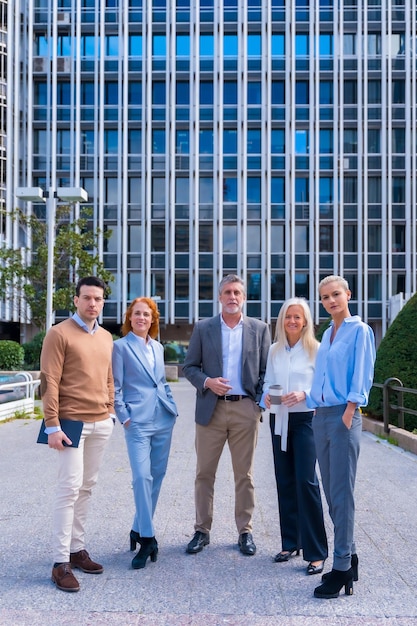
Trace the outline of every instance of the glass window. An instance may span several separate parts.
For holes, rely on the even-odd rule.
[[[260,253],[261,249],[261,226],[258,224],[255,225],[251,224],[247,226],[247,253]]]
[[[333,252],[333,225],[329,224],[321,224],[319,228],[319,252]]]
[[[226,106],[228,104],[233,105],[237,105],[238,96],[237,81],[225,81],[224,85],[223,94],[223,102]]]
[[[393,104],[405,104],[405,80],[392,80],[392,100]]]
[[[247,104],[252,105],[260,105],[262,101],[262,87],[260,82],[249,81],[247,87]]]
[[[213,154],[214,147],[213,146],[213,130],[200,130],[199,135],[199,154]]]
[[[104,149],[105,153],[116,154],[118,153],[118,131],[114,130],[106,129],[104,132]]]
[[[309,104],[309,82],[305,80],[297,80],[295,87],[295,98],[296,104]]]
[[[381,151],[381,147],[380,143],[381,133],[380,129],[368,129],[368,153],[375,154],[379,154]]]
[[[189,81],[177,81],[176,86],[176,105],[189,105],[190,101],[189,88]]]
[[[273,203],[285,203],[285,179],[282,177],[271,177],[271,199]]]
[[[405,225],[392,225],[392,252],[405,252]]]
[[[405,203],[405,177],[393,177],[392,182],[392,201],[395,203]]]
[[[46,57],[49,56],[49,52],[48,39],[46,35],[36,35],[35,38],[35,44],[34,46],[35,50],[35,54],[38,56],[42,56]]]
[[[344,55],[356,55],[356,34],[352,33],[345,33],[343,36],[343,51]]]
[[[262,46],[261,35],[255,34],[249,34],[247,39],[248,51],[248,56],[252,57],[256,56],[257,57],[261,56]]]
[[[357,178],[351,177],[345,177],[343,181],[344,195],[344,199],[345,203],[357,203]]]
[[[223,202],[237,202],[237,177],[228,177],[223,179]]]
[[[285,56],[285,34],[271,34],[271,52],[272,56]]]
[[[368,274],[368,297],[370,301],[377,301],[381,300],[382,295],[381,290],[381,278],[382,278],[380,274]]]
[[[199,202],[202,204],[212,204],[214,198],[213,183],[213,179],[209,177],[199,177]]]
[[[344,129],[344,145],[343,149],[346,154],[357,154],[357,130],[350,128],[348,129]]]
[[[129,81],[128,86],[128,104],[131,105],[135,104],[142,105],[142,85],[140,81]]]
[[[175,250],[178,252],[189,252],[189,225],[182,223],[175,223]]]
[[[271,300],[285,300],[285,275],[281,273],[280,274],[274,273],[271,276]]]
[[[261,201],[261,179],[257,177],[247,177],[247,202],[252,203],[259,204]]]
[[[329,177],[321,177],[319,180],[319,200],[320,204],[330,203],[333,202],[333,179]]]
[[[59,82],[57,85],[57,105],[70,105],[71,101],[71,87],[69,82]]]
[[[295,240],[294,238],[295,245],[295,253],[301,253],[308,252],[309,248],[309,243],[308,239],[309,235],[309,229],[308,225],[295,225]]]
[[[37,154],[43,154],[43,155],[47,154],[47,138],[46,131],[42,130],[35,130],[33,134],[34,148],[34,152]]]
[[[45,82],[36,82],[34,86],[34,90],[35,96],[34,95],[35,105],[47,105],[47,87]]]
[[[272,129],[271,132],[271,152],[274,154],[284,154],[285,150],[285,131],[282,129]]]
[[[372,204],[376,204],[381,202],[381,177],[368,177],[368,203]]]
[[[309,182],[307,178],[296,177],[295,182],[295,201],[298,203],[304,203],[309,202]]]
[[[280,104],[285,105],[285,85],[284,81],[272,81],[271,88],[271,104]]]
[[[178,204],[184,204],[189,205],[190,201],[189,194],[189,177],[177,177],[175,183],[175,202]]]
[[[295,153],[298,154],[304,154],[304,155],[309,153],[309,130],[305,129],[295,130]]]
[[[200,104],[205,106],[209,105],[213,105],[214,99],[214,90],[212,81],[200,81]]]
[[[321,129],[319,132],[319,150],[320,154],[331,154],[333,151],[333,131],[330,129]]]
[[[165,224],[154,223],[152,227],[151,232],[151,252],[165,252]]]
[[[106,35],[105,38],[105,52],[106,56],[110,56],[111,57],[116,56],[116,58],[119,54],[119,39],[118,35]]]
[[[140,35],[135,34],[133,35],[129,35],[128,42],[128,53],[130,57],[141,57],[142,55],[142,36]]]
[[[213,35],[209,34],[200,34],[200,56],[208,57],[213,58],[214,54],[214,39]]]
[[[279,254],[285,252],[284,228],[284,226],[280,225],[271,225],[271,243],[270,241],[271,248],[271,254]]]
[[[226,34],[223,39],[224,47],[224,57],[237,57],[238,53],[238,39],[237,35]]]
[[[357,80],[344,80],[344,104],[357,104]]]
[[[382,240],[381,233],[381,225],[377,224],[373,224],[368,226],[368,252],[373,253],[381,252],[382,248],[381,244]]]
[[[213,224],[199,224],[199,252],[213,252]]]
[[[161,129],[154,129],[152,132],[152,154],[165,154],[165,130]]]
[[[345,223],[343,231],[344,243],[344,248],[345,252],[357,252],[357,224],[347,224]]]
[[[166,105],[166,93],[165,82],[159,81],[154,81],[152,85],[152,104],[159,105]]]
[[[57,56],[71,56],[71,37],[68,35],[58,35],[57,44]]]
[[[333,81],[320,81],[319,88],[319,100],[320,104],[325,104],[329,105],[333,104]]]
[[[381,80],[368,80],[368,104],[381,104]]]
[[[130,129],[128,132],[128,154],[137,154],[141,153],[141,131],[138,129]]]
[[[296,34],[295,39],[295,51],[296,57],[304,57],[308,56],[309,52],[309,34]]]
[[[224,129],[223,134],[223,154],[237,154],[237,130]]]
[[[84,58],[91,58],[96,56],[95,52],[95,48],[96,40],[94,35],[81,35],[81,56]],[[99,53],[99,48],[97,48],[97,53]]]
[[[152,177],[152,203],[157,204],[165,204],[166,200],[165,193],[165,179],[161,177]],[[152,226],[152,231],[157,225],[154,223]]]
[[[333,34],[319,34],[319,53],[320,57],[328,57],[333,55]]]
[[[176,53],[177,57],[183,57],[190,58],[190,35],[181,34],[176,36]]]
[[[237,253],[237,225],[224,225],[223,230],[223,253]]]
[[[401,153],[405,153],[405,128],[392,128],[392,152],[396,154]]]
[[[247,152],[250,154],[261,154],[261,133],[260,129],[248,129],[247,134]]]
[[[154,34],[152,37],[152,55],[155,57],[166,57],[166,36],[161,34]]]
[[[118,83],[115,81],[105,81],[104,88],[104,105],[118,105]]]
[[[184,129],[185,130],[176,130],[176,154],[189,154],[189,131]]]
[[[381,36],[380,34],[372,33],[373,34],[368,34],[367,38],[368,46],[367,44],[368,50],[368,55],[371,56],[379,56],[381,53]]]

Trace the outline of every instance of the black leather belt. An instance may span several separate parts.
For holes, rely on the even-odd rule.
[[[234,402],[239,401],[245,398],[246,398],[250,397],[246,395],[226,395],[224,396],[219,396],[219,399],[225,401],[230,402]]]

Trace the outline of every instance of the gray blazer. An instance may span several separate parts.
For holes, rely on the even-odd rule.
[[[176,418],[178,411],[171,390],[165,378],[164,353],[163,347],[158,341],[150,340],[154,351],[155,359],[155,371],[153,371],[140,343],[131,332],[124,337],[115,341],[113,349],[113,371],[115,391],[115,409],[117,416],[121,423],[130,418],[134,421],[145,423],[152,420],[157,402],[161,403],[169,414]]]
[[[205,425],[209,423],[218,399],[217,395],[210,390],[204,388],[204,383],[207,377],[213,378],[223,376],[222,339],[220,314],[211,318],[202,320],[196,323],[191,337],[183,368],[184,375],[196,388],[196,401],[195,420],[198,424]],[[268,325],[262,321],[244,316],[243,320],[242,351],[242,385],[245,392],[253,401],[259,402],[261,397],[268,352],[271,343]]]

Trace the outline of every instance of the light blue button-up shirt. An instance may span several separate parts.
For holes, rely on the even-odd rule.
[[[317,354],[314,377],[310,392],[307,397],[307,405],[311,408],[340,405],[349,402],[354,403],[358,406],[364,406],[368,403],[369,392],[372,386],[376,352],[374,335],[372,329],[366,324],[362,322],[359,316],[346,317],[337,332],[331,344],[330,340],[333,328],[333,321],[323,335],[322,341]]]

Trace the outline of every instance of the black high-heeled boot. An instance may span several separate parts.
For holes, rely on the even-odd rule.
[[[330,599],[331,598],[337,598],[342,587],[345,586],[345,595],[353,595],[353,572],[351,567],[348,571],[343,571],[332,569],[328,576],[322,585],[314,589],[314,596],[318,598]]]
[[[137,543],[141,543],[140,539],[140,534],[137,532],[133,530],[131,530],[130,533],[130,551],[134,551],[136,548]]]
[[[155,537],[145,538],[147,537],[141,537],[141,547],[139,551],[135,556],[132,561],[132,569],[141,569],[145,567],[147,559],[150,557],[152,562],[156,562],[157,558],[158,549],[158,545]]]
[[[358,557],[356,553],[351,554],[351,568],[353,572],[353,579],[354,581],[358,581]],[[328,579],[329,575],[330,576],[331,572],[326,572],[328,573],[323,574],[321,579],[323,582]]]

